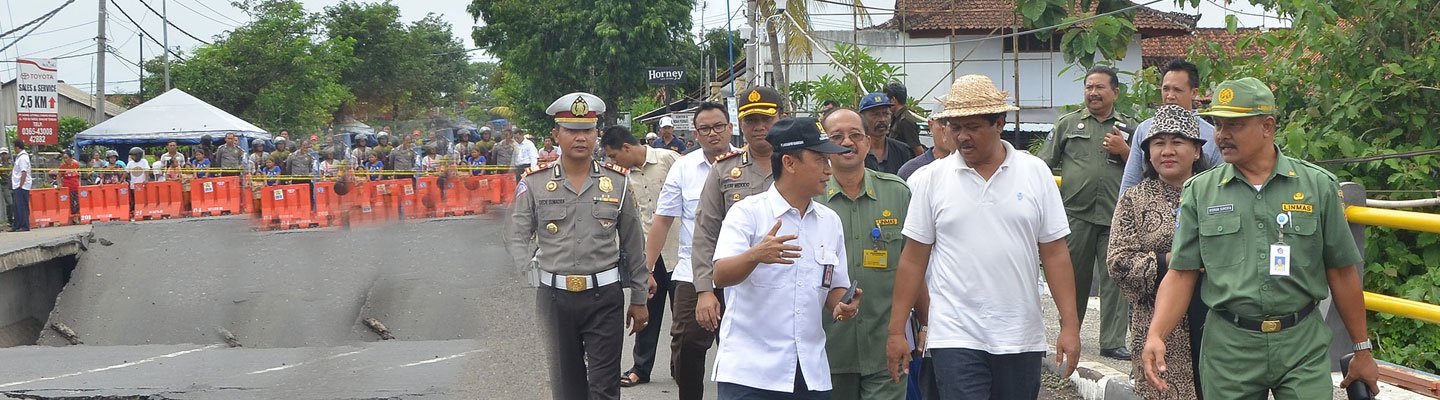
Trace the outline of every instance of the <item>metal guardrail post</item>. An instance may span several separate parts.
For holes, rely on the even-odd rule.
[[[1333,332],[1332,342],[1330,346],[1330,359],[1332,371],[1339,372],[1339,358],[1350,352],[1354,342],[1348,333],[1334,305],[1333,295],[1322,302],[1320,306],[1325,310],[1326,322]],[[1340,184],[1340,194],[1346,206],[1367,206],[1367,195],[1366,190],[1362,185],[1352,182],[1345,182]],[[1363,257],[1365,253],[1365,235],[1366,225],[1350,223],[1350,231]],[[1363,260],[1360,265],[1356,265],[1356,272],[1363,281],[1365,265]]]

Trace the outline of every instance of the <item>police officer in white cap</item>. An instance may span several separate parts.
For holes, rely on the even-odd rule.
[[[551,380],[554,399],[618,399],[624,329],[622,322],[630,327],[631,335],[643,329],[648,323],[648,270],[644,263],[644,239],[640,221],[624,168],[590,159],[596,141],[598,116],[605,112],[605,102],[588,93],[570,93],[555,101],[546,111],[556,119],[553,134],[562,152],[560,159],[546,167],[531,167],[517,185],[509,251],[518,266],[536,258],[540,272],[537,302],[541,324],[551,356]],[[622,288],[631,288],[627,309]],[[538,246],[538,251],[531,251],[532,238]]]

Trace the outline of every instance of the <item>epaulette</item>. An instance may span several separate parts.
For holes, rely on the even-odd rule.
[[[608,162],[600,163],[604,168],[622,175],[628,175],[629,170],[625,168],[619,166]]]
[[[1296,158],[1291,158],[1291,160],[1305,167],[1319,172],[1333,181],[1339,182],[1338,177],[1332,172],[1324,168],[1305,160],[1300,159]]]
[[[538,172],[543,171],[549,169],[549,166],[543,165],[535,165],[526,169],[523,174],[524,177],[527,177]]]
[[[875,178],[882,180],[895,182],[903,185],[907,184],[905,180],[896,175],[888,173],[876,171]]]
[[[743,150],[735,150],[721,155],[716,158],[716,162],[722,161],[731,158],[744,154],[746,152]]]

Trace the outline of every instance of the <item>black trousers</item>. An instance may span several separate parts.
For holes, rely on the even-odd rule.
[[[654,296],[648,300],[647,305],[649,313],[649,324],[637,334],[633,351],[634,364],[632,368],[639,376],[646,379],[650,378],[653,369],[658,341],[663,324],[661,322],[666,309],[667,297],[673,297],[673,285],[671,279],[672,273],[666,270],[663,257],[657,257],[654,273],[652,274],[657,284],[657,290]]]
[[[547,346],[550,352],[550,376],[553,398],[558,400],[619,399],[619,378],[624,332],[624,310],[626,306],[621,284],[614,283],[605,286],[576,293],[543,285],[537,290],[537,302],[542,329],[547,337]]]

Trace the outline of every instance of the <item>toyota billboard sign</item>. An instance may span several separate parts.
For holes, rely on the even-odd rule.
[[[58,143],[57,65],[55,59],[20,59],[16,61],[18,66],[17,89],[17,128],[16,137],[29,145],[52,145]]]

